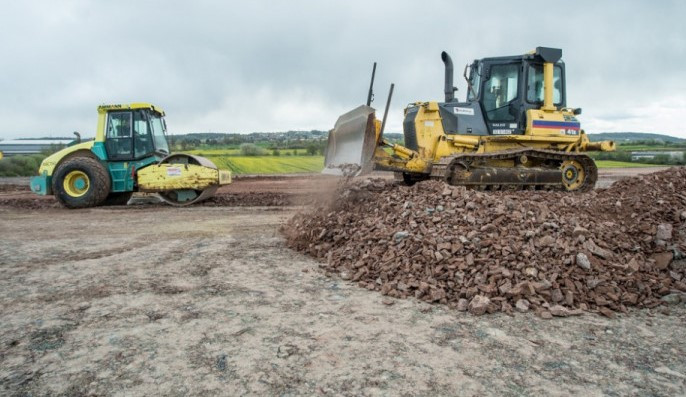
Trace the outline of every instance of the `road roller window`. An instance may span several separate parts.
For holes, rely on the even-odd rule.
[[[514,121],[517,116],[510,111],[510,104],[516,100],[518,95],[518,84],[520,64],[503,64],[501,65],[493,65],[491,68],[489,78],[485,81],[483,93],[483,104],[487,117],[491,121]]]
[[[531,103],[543,103],[544,99],[544,83],[543,64],[535,64],[533,65],[529,65],[528,71],[527,94],[527,101]],[[560,106],[562,101],[562,70],[560,66],[554,66],[553,81],[553,100],[554,104]]]
[[[133,121],[134,141],[134,153],[136,158],[140,158],[151,154],[154,152],[152,139],[150,131],[148,127],[148,121],[144,111],[138,111],[134,113]]]
[[[132,112],[113,112],[108,115],[108,119],[106,139],[106,148],[109,158],[113,160],[127,160],[133,158],[132,129]]]
[[[166,126],[163,118],[159,115],[155,114],[150,116],[150,124],[154,141],[154,146],[155,150],[160,152],[169,153],[169,149],[165,134],[166,132]]]

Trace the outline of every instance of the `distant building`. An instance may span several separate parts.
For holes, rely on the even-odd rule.
[[[672,159],[679,160],[684,160],[684,151],[636,151],[631,153],[631,161],[645,160],[649,160],[653,159],[657,156],[668,156]]]
[[[65,146],[74,140],[72,139],[42,139],[38,140],[24,139],[18,139],[14,140],[8,140],[0,141],[0,152],[2,152],[4,156],[8,156],[24,154],[37,154],[47,150],[56,149]]]

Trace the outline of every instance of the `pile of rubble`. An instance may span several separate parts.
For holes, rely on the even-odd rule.
[[[322,261],[322,267],[371,290],[396,298],[412,297],[446,305],[475,314],[532,310],[542,317],[575,315],[586,311],[597,312],[610,317],[616,312],[626,312],[629,306],[650,307],[686,300],[686,168],[674,168],[662,172],[621,180],[609,188],[582,194],[528,191],[479,192],[434,181],[422,182],[408,188],[385,180],[364,180],[341,186],[335,202],[318,206],[311,212],[296,215],[283,229],[289,245]]]

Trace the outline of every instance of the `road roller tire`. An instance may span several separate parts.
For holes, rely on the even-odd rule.
[[[72,209],[93,207],[102,204],[109,194],[111,184],[109,175],[106,169],[98,160],[88,157],[76,157],[65,161],[65,162],[59,165],[53,177],[52,184],[53,191],[55,196],[60,203],[66,207]]]
[[[102,204],[104,206],[119,206],[126,205],[132,196],[134,192],[114,192],[109,194]]]

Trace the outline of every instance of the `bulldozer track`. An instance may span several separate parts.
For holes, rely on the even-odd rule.
[[[466,153],[443,157],[437,162],[433,164],[430,177],[451,183],[453,178],[451,165],[460,164],[468,169],[472,164],[482,162],[486,160],[515,160],[523,155],[532,160],[557,161],[561,163],[565,161],[575,161],[581,164],[586,175],[582,185],[573,191],[582,192],[593,190],[598,177],[598,170],[593,160],[587,155],[580,153],[571,153],[552,150],[526,148],[492,153]],[[561,178],[558,183],[525,183],[517,182],[479,183],[469,182],[468,186],[485,190],[499,190],[504,188],[511,190],[539,189],[556,190],[566,190]]]

